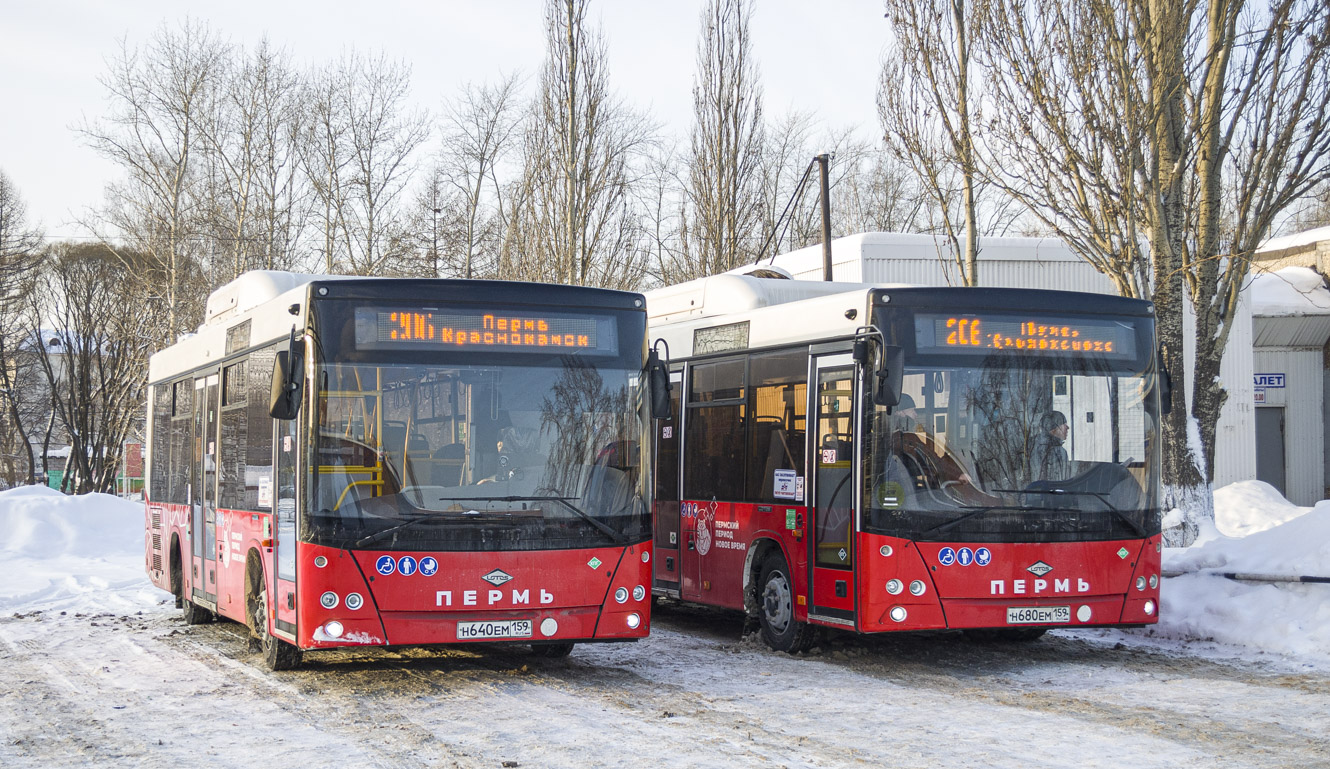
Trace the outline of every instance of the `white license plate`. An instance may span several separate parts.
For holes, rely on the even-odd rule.
[[[1011,625],[1028,624],[1064,624],[1070,622],[1071,615],[1069,606],[1047,606],[1045,607],[1007,607],[1007,623]]]
[[[500,639],[517,638],[530,638],[532,634],[532,620],[524,620],[459,622],[457,626],[457,639],[462,640]]]

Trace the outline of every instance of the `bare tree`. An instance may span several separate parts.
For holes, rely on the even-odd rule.
[[[997,143],[989,169],[1003,172],[1006,189],[1127,295],[1153,299],[1167,368],[1174,382],[1172,409],[1162,427],[1168,502],[1187,513],[1180,539],[1189,540],[1200,518],[1213,517],[1213,455],[1216,426],[1227,393],[1217,373],[1252,254],[1280,213],[1330,176],[1330,6],[1311,0],[1275,0],[1256,8],[1237,0],[1171,3],[1154,0],[1088,0],[1070,5],[1046,0],[995,0],[984,27],[985,57],[993,67],[996,108],[990,126]],[[1183,353],[1183,311],[1188,303],[1195,311],[1195,354],[1190,362]]]
[[[28,351],[31,325],[24,322],[23,297],[30,292],[37,268],[42,237],[39,231],[27,223],[25,202],[7,174],[0,170],[0,401],[0,484],[34,483],[36,468],[29,433],[39,406],[32,387],[33,366]],[[18,470],[20,460],[25,462],[23,471]]]
[[[303,149],[304,167],[318,202],[316,218],[323,229],[324,267],[330,272],[341,270],[352,274],[371,275],[398,269],[404,243],[401,198],[413,170],[410,159],[429,134],[426,114],[407,109],[411,70],[404,64],[388,60],[383,54],[371,60],[351,50],[335,64],[315,74],[308,98],[309,122]]]
[[[689,277],[700,277],[729,270],[752,261],[759,226],[760,170],[764,138],[761,87],[749,33],[753,4],[750,0],[710,0],[702,13],[696,56],[696,72],[693,90],[694,120],[691,137],[691,161],[689,167],[690,234],[696,243],[690,247],[696,263]]]
[[[49,331],[37,346],[38,359],[51,392],[55,417],[71,445],[63,488],[74,493],[113,492],[125,440],[141,415],[146,364],[151,338],[135,314],[123,311],[138,289],[124,281],[121,265],[128,257],[131,268],[152,273],[158,266],[99,244],[80,246],[61,244],[51,247],[49,263],[38,282],[32,299]]]
[[[520,256],[513,275],[528,279],[622,288],[636,285],[644,272],[646,251],[635,205],[634,186],[654,131],[647,119],[626,107],[610,93],[604,37],[586,25],[587,0],[548,0],[546,7],[547,51],[540,78],[539,97],[523,137],[523,179],[513,191],[523,206],[507,224],[507,254]]]
[[[978,286],[979,220],[977,209],[981,186],[973,125],[982,120],[971,71],[971,38],[977,15],[968,0],[884,0],[894,45],[883,66],[878,95],[878,112],[888,150],[899,161],[908,165],[935,203],[940,230],[948,242],[963,285]],[[958,198],[960,211],[954,211]]]
[[[499,182],[498,169],[507,157],[518,136],[517,94],[520,81],[518,75],[510,75],[491,85],[466,85],[458,96],[446,105],[444,114],[443,147],[446,175],[450,183],[460,194],[459,224],[462,228],[460,243],[461,277],[472,278],[478,263],[487,253],[491,260],[497,251],[494,239],[497,228],[493,220],[502,218],[502,187]]]
[[[108,206],[103,215],[122,240],[151,256],[162,282],[138,287],[151,314],[159,316],[163,338],[171,338],[198,321],[198,288],[188,284],[191,270],[200,260],[200,181],[203,177],[199,156],[204,142],[198,125],[212,111],[216,82],[229,48],[203,24],[186,19],[176,30],[163,26],[142,49],[132,49],[125,40],[100,81],[111,97],[111,111],[106,119],[84,124],[79,130],[94,149],[124,170],[125,180],[108,188]],[[127,270],[126,280],[137,277]]]

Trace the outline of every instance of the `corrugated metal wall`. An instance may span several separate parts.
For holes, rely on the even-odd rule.
[[[1264,388],[1264,407],[1285,407],[1284,436],[1286,498],[1295,504],[1309,506],[1322,499],[1325,493],[1322,390],[1324,374],[1321,351],[1284,348],[1261,348],[1254,353],[1256,373],[1279,373],[1284,375],[1284,388]]]

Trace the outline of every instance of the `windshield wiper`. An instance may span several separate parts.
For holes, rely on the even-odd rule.
[[[448,500],[461,501],[496,501],[505,502],[528,501],[553,501],[561,503],[577,515],[610,538],[615,544],[622,545],[627,541],[611,527],[582,510],[570,501],[577,497],[541,496],[495,496],[493,497],[441,497],[440,501]]]
[[[357,540],[355,544],[357,548],[363,548],[386,537],[390,534],[422,522],[433,520],[437,521],[441,520],[439,516],[433,515],[421,515],[409,519],[401,523],[379,531]]]
[[[960,517],[936,526],[922,532],[917,536],[921,537],[948,530],[966,521],[996,510],[1023,510],[1024,508],[1017,506],[985,506],[987,507],[972,508],[966,507],[960,509],[966,509],[971,511]]]
[[[996,489],[992,491],[1011,493],[1051,495],[1055,496],[1066,495],[1089,496],[1097,499],[1104,504],[1105,509],[1111,512],[1130,528],[1139,538],[1145,538],[1149,536],[1140,524],[1110,502],[1107,493],[1087,491],[1071,491],[1063,489],[1038,489],[1030,490]]]

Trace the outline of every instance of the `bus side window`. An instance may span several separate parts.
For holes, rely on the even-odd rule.
[[[691,469],[685,476],[684,496],[689,499],[714,499],[726,501],[743,499],[745,478],[743,457],[745,404],[745,358],[740,357],[692,367],[685,444],[685,465]]]

